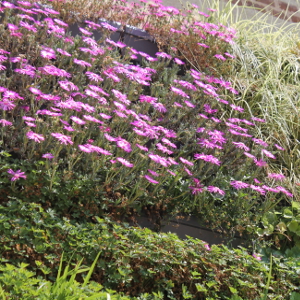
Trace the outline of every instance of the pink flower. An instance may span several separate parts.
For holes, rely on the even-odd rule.
[[[141,102],[145,102],[152,103],[152,104],[156,102],[158,99],[158,98],[153,97],[146,95],[148,96],[144,95],[140,95],[139,99]]]
[[[211,249],[209,245],[210,244],[206,244],[203,246],[207,249],[206,250],[210,251]]]
[[[3,127],[6,126],[11,126],[12,124],[13,123],[4,119],[0,119],[0,123]]]
[[[157,143],[156,146],[158,149],[159,150],[163,152],[164,153],[170,154],[169,155],[173,153],[174,152],[168,149],[168,148],[164,146],[160,143]]]
[[[181,96],[189,99],[190,97],[184,92],[180,89],[175,87],[171,86],[170,90],[171,88],[171,92],[172,91],[177,94]]]
[[[103,81],[103,78],[97,74],[88,71],[88,72],[85,73],[89,79],[96,82]]]
[[[60,133],[51,133],[51,135],[60,141],[60,144],[68,145],[68,144],[72,145],[73,143],[70,136],[65,135]]]
[[[282,174],[273,173],[269,173],[268,176],[270,178],[277,180],[281,180],[285,179],[285,176]]]
[[[268,147],[268,144],[262,140],[261,139],[253,138],[252,139],[255,143],[260,145],[264,147]]]
[[[257,160],[255,157],[254,161],[256,165],[260,167],[264,167],[267,166],[267,162],[266,162],[261,159]]]
[[[209,46],[203,43],[197,43],[198,45],[204,48],[211,48]]]
[[[244,182],[240,181],[233,180],[235,181],[231,181],[230,184],[231,185],[235,188],[237,189],[248,188],[249,186],[250,185]]]
[[[170,163],[169,162],[165,157],[162,157],[158,155],[152,154],[150,154],[148,155],[150,159],[159,164],[160,164],[165,167],[168,167]]]
[[[116,144],[117,146],[127,152],[131,152],[132,151],[131,146],[131,144],[126,140],[119,137],[118,139],[117,137]]]
[[[285,149],[279,145],[278,144],[274,144],[275,147],[279,150],[284,151]]]
[[[75,58],[74,59],[74,63],[82,66],[90,67],[93,66],[89,63],[83,60],[79,60]]]
[[[11,181],[14,181],[20,179],[18,178],[22,178],[26,179],[27,175],[26,177],[25,172],[23,172],[20,170],[14,171],[11,169],[10,169],[6,172],[12,175],[14,176],[11,179]]]
[[[225,61],[226,59],[223,55],[217,54],[213,56],[220,60]]]
[[[7,111],[5,110],[10,110],[14,109],[16,105],[12,102],[10,101],[6,98],[5,98],[1,101],[0,102],[0,109],[4,110]]]
[[[262,195],[265,195],[266,193],[266,189],[265,191],[262,187],[253,185],[251,183],[250,187],[251,189],[258,192]]]
[[[152,174],[153,176],[157,177],[160,175],[158,173],[150,169],[148,169],[148,172]]]
[[[261,261],[261,257],[259,256],[255,253],[253,253],[252,256],[258,260]]]
[[[251,149],[244,144],[245,143],[239,142],[232,142],[236,147],[237,148],[241,149],[248,152],[248,151]]]
[[[219,193],[221,195],[225,195],[225,192],[219,188],[214,186],[208,186],[207,189],[209,192],[214,193]]]
[[[167,111],[167,110],[163,104],[161,103],[152,103],[153,107],[158,111],[162,113],[166,113]]]
[[[84,125],[86,122],[75,116],[71,116],[70,119],[74,122],[80,125]]]
[[[134,165],[125,159],[120,157],[115,158],[122,164],[127,167],[131,167],[130,168],[134,166]]]
[[[186,64],[184,62],[177,58],[174,58],[175,63],[179,65],[181,65]]]
[[[203,153],[201,154],[196,154],[194,155],[195,159],[201,159],[207,162],[210,162],[217,165],[220,165],[221,163],[217,158],[212,155],[207,155]]]
[[[26,135],[28,139],[31,139],[38,143],[40,143],[40,142],[45,140],[45,137],[44,139],[43,135],[35,133],[32,131],[28,131]]]
[[[56,51],[63,55],[71,57],[69,56],[73,56],[71,54],[64,50],[63,49],[57,48]]]
[[[276,189],[281,192],[285,194],[290,197],[293,197],[293,194],[291,193],[283,187],[281,186],[277,186]]]
[[[273,159],[277,159],[276,158],[272,153],[265,149],[262,149],[262,153],[263,153],[268,157]]]
[[[160,183],[159,182],[155,180],[150,176],[148,175],[144,175],[145,178],[150,182],[156,184]]]
[[[91,153],[92,151],[90,148],[85,145],[78,145],[78,148],[82,151],[87,153]]]
[[[47,154],[43,154],[42,157],[50,160],[51,159],[55,158],[54,157],[51,153],[45,153]]]
[[[235,104],[232,104],[230,105],[232,109],[240,112],[243,112],[244,110],[242,107],[234,105]]]
[[[50,51],[45,50],[41,50],[41,52],[40,56],[42,57],[50,60],[51,59],[56,59],[56,56],[54,50]]]
[[[179,157],[179,160],[183,163],[187,165],[192,166],[195,164],[181,157]]]
[[[259,122],[265,123],[266,121],[266,120],[255,117],[251,117],[252,120]]]
[[[136,144],[137,147],[144,151],[149,151],[149,149],[148,148],[138,144]]]

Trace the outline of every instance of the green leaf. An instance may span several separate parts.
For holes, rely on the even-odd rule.
[[[277,226],[278,230],[282,233],[286,231],[287,230],[287,226],[286,225],[284,222],[281,222],[277,224]]]
[[[199,283],[196,283],[195,285],[198,292],[206,292],[207,290],[204,286]]]
[[[297,221],[293,220],[287,224],[287,226],[290,231],[295,233],[298,229],[299,224],[298,223]]]
[[[300,210],[300,203],[298,202],[293,201],[292,204],[292,209]]]
[[[230,291],[234,294],[237,294],[238,292],[235,288],[231,287],[229,287]]]
[[[292,218],[293,216],[293,214],[291,210],[287,208],[285,208],[283,212],[283,216],[286,218]]]

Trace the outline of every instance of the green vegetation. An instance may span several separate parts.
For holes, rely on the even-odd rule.
[[[294,31],[274,30],[261,19],[256,22],[233,20],[232,12],[236,5],[228,4],[220,11],[212,8],[207,15],[194,5],[179,10],[156,3],[131,4],[118,0],[92,1],[53,1],[33,2],[19,1],[14,4],[2,0],[0,7],[0,197],[0,299],[232,299],[300,299],[300,249],[299,138],[299,44]],[[162,222],[180,213],[192,214],[198,217],[201,224],[229,235],[238,234],[248,241],[249,249],[230,249],[225,246],[209,246],[206,242],[191,238],[180,240],[176,235],[157,233],[137,227],[137,217],[145,212],[155,216],[158,230]],[[128,45],[124,28],[128,24],[144,29],[154,37],[159,50],[153,57]]]

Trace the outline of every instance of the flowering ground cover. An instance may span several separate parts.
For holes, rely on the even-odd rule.
[[[156,3],[128,4],[124,1],[79,2],[73,1],[10,2],[2,1],[0,8],[0,87],[1,131],[0,200],[5,204],[14,199],[41,204],[43,209],[53,211],[61,217],[77,222],[95,222],[99,216],[109,216],[119,220],[129,220],[145,209],[158,213],[161,217],[183,213],[194,214],[212,227],[226,231],[253,234],[260,226],[261,218],[279,204],[288,205],[293,197],[286,184],[286,177],[283,173],[268,167],[280,163],[278,158],[285,150],[279,142],[266,141],[256,133],[267,120],[256,116],[244,105],[239,105],[240,93],[230,80],[230,68],[235,62],[235,30],[222,24],[210,22],[211,15],[199,12],[199,20],[191,17],[199,8],[182,11]],[[124,44],[123,29],[128,24],[147,30],[155,39],[159,51],[153,56]],[[79,24],[77,36],[71,35],[70,25]],[[297,228],[289,220],[288,229],[297,234]],[[271,231],[269,218],[266,230],[261,235]],[[120,32],[118,41],[112,37]],[[138,63],[138,57],[144,58]]]

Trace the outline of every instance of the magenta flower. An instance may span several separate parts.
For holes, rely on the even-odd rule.
[[[71,74],[62,69],[60,69],[52,65],[47,65],[43,67],[38,68],[44,73],[44,74],[56,76],[61,77],[71,77]]]
[[[115,158],[122,164],[127,167],[131,167],[130,168],[134,166],[134,165],[125,159],[120,157]]]
[[[136,144],[137,147],[144,151],[148,151],[150,150],[146,147],[138,144]]]
[[[85,74],[86,74],[89,79],[96,82],[103,81],[103,78],[97,74],[96,74],[92,72],[87,71]]]
[[[196,194],[195,195],[203,192],[203,185],[201,184],[199,179],[195,178],[193,178],[194,184],[196,185],[192,186],[190,186],[188,187],[192,190],[192,194]]]
[[[157,177],[160,175],[158,173],[150,169],[148,169],[148,172],[152,174],[153,176]]]
[[[54,51],[55,50],[49,51],[45,50],[41,50],[41,52],[40,56],[47,59],[56,59],[56,55]]]
[[[209,245],[210,244],[206,244],[203,246],[207,249],[206,250],[210,251],[211,249]]]
[[[248,152],[248,151],[251,149],[244,144],[245,143],[239,142],[232,142],[236,147],[237,148],[241,149]]]
[[[115,32],[119,29],[115,27],[114,27],[107,23],[103,23],[105,22],[101,23],[102,27],[112,31]]]
[[[171,92],[172,91],[177,94],[185,98],[189,98],[188,99],[190,98],[185,92],[178,88],[171,86],[170,90],[171,88]]]
[[[15,108],[17,106],[14,103],[5,98],[0,102],[0,109],[4,110],[5,111],[11,110]]]
[[[220,60],[225,61],[226,59],[223,55],[217,54],[213,56]]]
[[[153,107],[158,111],[162,113],[166,113],[167,111],[166,107],[161,103],[152,103]]]
[[[40,142],[45,140],[45,137],[44,139],[43,135],[32,132],[34,131],[30,131],[26,133],[27,138],[30,139],[34,140],[35,142],[40,143]]]
[[[231,185],[235,188],[238,189],[248,188],[249,186],[250,185],[246,183],[241,181],[233,180],[235,181],[231,181],[230,184]]]
[[[220,165],[221,163],[217,158],[212,155],[207,155],[203,153],[201,154],[196,154],[194,155],[195,159],[201,159],[207,162],[210,162],[217,165]]]
[[[183,163],[187,165],[192,166],[195,164],[187,160],[182,157],[179,157],[179,160]]]
[[[70,119],[74,122],[80,125],[84,125],[86,122],[75,116],[71,116]]]
[[[279,150],[284,151],[285,149],[279,145],[278,144],[274,144],[275,147]]]
[[[59,140],[60,144],[68,145],[68,144],[72,145],[73,144],[73,140],[72,142],[71,137],[60,133],[51,133],[52,136]]]
[[[11,179],[11,181],[14,181],[20,179],[18,178],[22,178],[26,179],[27,175],[26,177],[25,172],[23,172],[20,170],[14,171],[11,169],[10,169],[6,172],[9,173],[11,175],[13,175]]]
[[[87,153],[91,153],[93,151],[86,145],[78,145],[78,148],[82,151]]]
[[[209,46],[203,43],[197,43],[198,45],[204,48],[211,48]]]
[[[273,173],[269,173],[268,176],[268,178],[274,179],[279,181],[283,181],[281,180],[285,179],[285,176],[282,174]]]
[[[31,88],[28,88],[30,92],[31,92],[36,95],[39,95],[44,94],[38,89],[33,87],[29,87]]]
[[[150,154],[148,155],[150,159],[157,163],[163,165],[161,166],[167,167],[171,164],[170,163],[165,157],[162,157],[158,155],[152,154]]]
[[[186,64],[184,62],[177,58],[174,58],[175,63],[179,65],[181,65]]]
[[[225,192],[219,188],[214,186],[208,186],[207,189],[210,193],[217,193],[221,195],[225,195]]]
[[[150,182],[154,184],[158,184],[159,182],[155,180],[150,176],[148,175],[144,175],[145,178]]]
[[[261,261],[261,257],[255,253],[253,253],[252,256],[258,260]]]
[[[259,186],[256,186],[251,184],[250,187],[251,189],[258,192],[262,195],[265,195],[266,194],[266,190]]]
[[[266,120],[255,117],[251,117],[252,120],[255,121],[265,123],[266,121]]]
[[[55,158],[53,157],[55,156],[50,153],[45,153],[47,154],[43,154],[42,157],[48,159],[50,159],[48,160]]]
[[[266,162],[261,159],[257,160],[258,159],[254,159],[255,164],[260,167],[264,167],[267,166],[267,162]]]
[[[131,146],[131,144],[127,141],[126,140],[119,137],[118,139],[117,137],[116,144],[117,146],[127,152],[131,152],[132,151]]]
[[[160,143],[157,143],[156,145],[157,149],[163,152],[164,153],[166,153],[170,155],[174,152],[168,149],[168,148],[164,146]]]
[[[152,103],[152,104],[156,102],[158,99],[158,98],[153,97],[146,95],[140,95],[139,99],[141,102],[145,102]]]
[[[277,159],[276,158],[272,153],[265,149],[262,149],[262,153],[263,153],[268,157],[273,159]]]
[[[285,194],[290,197],[293,197],[293,194],[291,193],[283,187],[281,186],[277,186],[276,189],[281,192]]]
[[[9,121],[4,119],[0,119],[0,123],[3,127],[7,126],[11,126],[12,124],[13,123]]]
[[[87,67],[91,67],[92,65],[89,63],[83,60],[81,60],[74,58],[74,63],[79,65]]]
[[[71,57],[69,56],[73,56],[71,54],[64,50],[60,48],[57,48],[56,51],[63,55]]]
[[[264,147],[268,147],[268,144],[262,140],[261,139],[253,138],[252,139],[255,143],[260,145]]]

